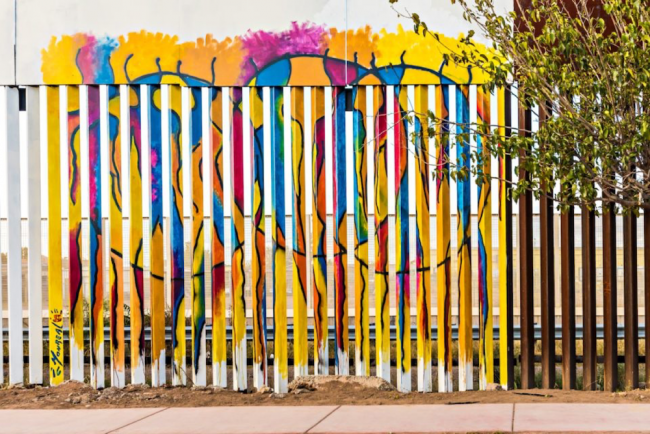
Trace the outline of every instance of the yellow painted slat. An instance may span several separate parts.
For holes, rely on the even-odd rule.
[[[80,104],[79,86],[67,86],[68,136],[68,231],[69,259],[69,282],[68,280],[70,323],[70,379],[84,382],[84,341],[83,330],[84,322],[83,299],[82,258],[82,208],[81,185],[81,163]]]
[[[291,131],[293,206],[292,220],[293,226],[292,236],[293,240],[293,286],[294,338],[294,376],[308,375],[307,307],[307,300],[306,221],[305,206],[306,196],[305,173],[304,113],[304,88],[291,88]]]
[[[287,335],[287,317],[286,252],[285,227],[286,223],[285,200],[285,154],[284,131],[284,103],[283,88],[273,86],[270,90],[271,110],[271,177],[274,182],[272,189],[272,234],[273,314],[274,336],[274,389],[276,393],[286,393],[288,384]]]
[[[264,150],[263,88],[250,88],[250,126],[252,171],[252,190],[251,194],[252,206],[252,236],[251,249],[252,261],[251,265],[252,273],[252,280],[251,284],[253,317],[253,380],[255,388],[260,389],[268,384],[267,363],[266,287],[265,213],[264,195],[265,193],[264,172],[265,161]]]
[[[388,165],[387,161],[388,151],[387,147],[388,129],[386,90],[386,86],[375,86],[373,90],[374,130],[374,187],[375,263],[375,303],[376,367],[376,375],[390,382],[390,312],[388,251],[389,247],[388,196]]]
[[[130,135],[129,139],[130,183],[130,215],[129,226],[130,232],[129,236],[130,258],[130,288],[131,382],[135,384],[144,384],[145,380],[145,309],[143,268],[144,262],[142,192],[141,131],[141,98],[139,86],[130,86],[128,90]]]
[[[486,136],[478,136],[478,153],[483,158],[479,162],[478,209],[478,227],[479,231],[478,248],[478,280],[479,302],[479,388],[484,391],[489,383],[494,382],[493,351],[492,282],[492,209],[491,182],[489,178],[491,174],[491,160],[489,150],[485,142]],[[479,87],[477,94],[477,119],[479,127],[486,125],[488,129],[491,121],[490,110],[490,93]],[[481,174],[487,179],[482,179]]]
[[[211,272],[212,294],[212,350],[213,386],[227,387],[226,344],[226,304],[225,281],[225,246],[224,229],[223,150],[223,90],[219,88],[210,88],[210,132],[212,163],[212,236],[211,242],[212,248],[212,268]]]
[[[429,163],[428,108],[428,86],[415,86],[415,117],[414,121],[415,133],[415,195],[416,217],[416,248],[417,294],[417,343],[418,365],[418,392],[432,392],[431,367],[431,308],[430,287],[431,283],[430,256],[430,221],[429,198]]]
[[[452,392],[453,369],[452,362],[452,321],[451,308],[452,304],[451,277],[450,193],[449,180],[449,86],[441,85],[435,87],[435,114],[437,119],[436,132],[436,174],[435,178],[436,200],[436,230],[437,244],[436,249],[437,284],[438,298],[437,302],[438,334],[438,392]]]
[[[244,182],[243,133],[242,88],[231,88],[230,100],[231,104],[231,184],[232,188],[231,201],[231,233],[232,257],[231,261],[232,297],[232,322],[233,386],[235,390],[246,390],[247,386],[246,317],[245,288],[245,275],[244,194]]]
[[[355,307],[355,375],[360,376],[370,376],[369,303],[368,258],[368,212],[367,171],[366,94],[366,86],[357,86],[354,91],[353,131],[354,179],[354,204],[355,240],[354,249]]]
[[[408,144],[408,95],[406,86],[395,86],[394,108],[395,120],[394,132],[395,136],[395,181],[396,195],[395,204],[396,208],[395,215],[396,279],[397,313],[396,323],[397,329],[396,357],[397,363],[397,389],[406,393],[411,390],[411,346],[410,281],[409,220]]]
[[[312,281],[314,305],[314,374],[319,375],[328,375],[329,371],[328,339],[327,256],[326,223],[327,219],[326,198],[326,145],[324,88],[315,86],[312,90],[312,119],[313,127],[312,164],[312,182],[313,202],[312,225]]]
[[[111,385],[115,387],[123,387],[125,383],[125,352],[123,274],[123,231],[121,161],[121,120],[120,95],[118,86],[108,86],[108,115],[111,128],[109,128],[109,192],[110,196],[109,203],[110,262],[109,271],[111,354]]]

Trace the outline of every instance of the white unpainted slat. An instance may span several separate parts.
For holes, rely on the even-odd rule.
[[[292,215],[293,209],[293,177],[291,128],[291,97],[290,88],[284,86],[283,90],[284,112],[284,140],[285,162],[284,168],[285,174],[285,212],[287,216]],[[285,231],[285,236],[292,236],[292,229],[291,224],[287,224]],[[292,248],[291,239],[288,238],[285,240],[287,249]],[[287,282],[287,288],[290,288],[291,282]],[[291,256],[287,251],[287,259]]]
[[[499,173],[499,169],[498,165],[499,161],[498,157],[493,156],[491,159],[491,173],[492,179],[491,183],[492,201],[492,216],[498,216],[499,210],[499,183],[498,179]],[[498,124],[498,99],[496,89],[490,94],[490,130],[494,132]],[[498,238],[498,231],[493,226],[493,234]],[[499,241],[493,241],[493,246],[497,246]]]
[[[80,148],[80,171],[82,206],[82,225],[84,225],[84,231],[81,241],[82,248],[81,248],[83,264],[90,260],[90,225],[87,224],[90,213],[90,202],[89,198],[90,190],[89,133],[88,86],[79,86],[79,126]],[[93,352],[93,348],[95,344],[93,337],[89,333],[90,369],[90,385],[95,388],[104,386],[103,359],[103,352],[95,358]],[[90,299],[90,267],[82,265],[82,282],[83,287],[82,298],[86,300],[89,306],[91,306]],[[88,317],[88,322],[92,321],[92,312],[89,308]],[[101,363],[99,360],[101,354]]]
[[[518,130],[519,115],[518,106],[518,92],[515,84],[511,88],[511,128],[512,134],[516,134]],[[511,160],[512,180],[513,184],[518,182],[518,170],[515,170],[519,164],[517,155],[513,155]],[[516,216],[519,212],[519,201],[512,200],[512,214]],[[516,248],[518,241],[518,236],[513,236],[513,244]]]
[[[416,306],[416,291],[412,291],[417,287],[416,283],[417,267],[415,266],[416,252],[416,223],[415,219],[416,207],[415,181],[416,177],[414,130],[414,122],[406,122],[407,156],[408,167],[407,168],[407,178],[408,182],[407,187],[409,216],[408,217],[408,249],[407,258],[412,265],[409,268],[409,273],[411,293],[409,300],[409,308]],[[407,88],[407,118],[413,120],[415,108],[415,87],[410,84]],[[410,378],[413,374],[413,366],[408,374],[408,390],[411,390]],[[415,317],[411,317],[411,323],[405,325],[405,330],[412,329]],[[407,378],[402,377],[403,380]]]
[[[80,188],[82,200],[82,220],[85,224],[89,216],[89,163],[88,130],[88,86],[82,84],[79,88],[79,127],[80,149],[80,175],[81,183]],[[89,236],[82,237],[82,258],[84,262],[89,259],[90,243]],[[82,267],[84,274],[82,274],[84,281],[90,276],[85,271],[86,267]],[[84,225],[84,230],[89,234],[89,228]]]
[[[456,138],[456,85],[450,85],[448,91],[449,105],[448,109],[449,117],[449,157],[449,167],[450,173],[456,170],[457,159]],[[450,214],[453,216],[457,214],[457,181],[450,176],[449,179],[450,205]],[[455,228],[452,222],[451,231],[452,248],[454,245],[456,237],[454,233]]]
[[[311,103],[311,87],[305,87],[303,97],[304,116],[303,125],[304,137],[303,135],[304,151],[304,171],[305,177],[304,188],[305,212],[306,218],[305,241],[306,267],[306,272],[307,278],[306,282],[307,300],[307,309],[313,309],[313,288],[312,281],[313,265],[310,259],[312,256],[312,221],[311,216],[313,211],[312,166],[313,125]],[[270,189],[270,184],[265,188]]]
[[[311,216],[313,211],[312,171],[312,156],[313,134],[312,108],[311,87],[304,87],[304,119],[303,126],[304,136],[305,188],[305,193],[304,197],[305,203],[305,212],[307,216]],[[307,239],[307,253],[309,253],[311,244]],[[311,261],[308,260],[308,277],[310,274]],[[306,230],[304,234],[309,238],[311,230]],[[308,279],[308,283],[311,284],[311,279]],[[307,293],[311,296],[311,290]],[[312,221],[308,217],[307,221]],[[306,227],[311,228],[310,224]]]
[[[209,265],[206,269],[206,277],[210,273],[212,261],[212,256],[214,253],[211,248],[213,206],[212,199],[212,185],[213,180],[212,173],[212,166],[214,163],[212,159],[212,146],[211,121],[212,123],[211,113],[212,95],[218,89],[205,88],[203,94],[203,131],[204,165],[203,177],[204,183],[204,191],[207,195],[204,204],[204,211],[209,216],[209,220],[206,225],[204,232],[205,236],[206,256]],[[227,372],[225,363],[218,363],[216,359],[212,359],[213,386],[220,387],[226,387],[227,383]],[[208,300],[207,295],[212,293],[211,287],[206,286],[206,307],[213,306]],[[206,309],[206,325],[208,319],[211,318],[211,309]],[[221,96],[225,97],[226,93]],[[211,284],[214,284],[211,279]]]
[[[149,120],[149,98],[150,87],[147,85],[140,85],[141,117],[141,161],[142,183],[143,193],[142,210],[144,218],[150,218],[151,198],[151,178],[150,157]],[[149,230],[143,227],[145,241],[150,237]],[[144,257],[144,264],[150,264],[148,257]],[[144,242],[144,246],[149,246],[148,242]],[[148,266],[144,269],[148,271]]]
[[[222,146],[223,154],[223,171],[224,217],[226,221],[224,224],[224,248],[227,253],[230,240],[230,228],[226,226],[227,220],[231,215],[231,187],[230,183],[231,177],[230,158],[230,145],[231,141],[230,122],[231,115],[230,112],[230,88],[223,87],[222,90],[222,128],[223,142]],[[225,254],[224,258],[226,262],[226,266],[230,264],[230,255]],[[228,281],[225,286],[228,288]]]
[[[469,88],[469,125],[470,136],[469,140],[470,150],[470,155],[475,152],[476,152],[478,144],[477,137],[474,133],[478,118],[478,98],[477,94],[478,90],[476,85],[471,85]],[[470,186],[471,198],[475,199],[470,201],[471,216],[477,215],[478,210],[478,186],[475,181],[475,177],[470,174]],[[477,245],[478,237],[476,236],[471,239],[473,248]],[[475,170],[475,162],[470,160],[470,166],[471,170]],[[478,233],[473,226],[472,228],[473,233]],[[470,219],[473,220],[477,223],[476,219]]]
[[[387,179],[388,197],[389,233],[389,241],[388,258],[389,264],[395,264],[396,260],[396,250],[394,246],[395,240],[395,172],[395,141],[394,137],[395,119],[394,107],[395,103],[395,90],[394,86],[386,86],[387,121],[386,125],[387,131]],[[393,270],[392,274],[389,270],[390,276],[390,281],[394,281],[395,275]]]
[[[151,115],[150,110],[151,98],[151,94],[155,90],[150,86],[141,86],[144,91],[143,101],[147,101],[142,106],[144,114],[143,119],[143,154],[147,154],[143,163],[146,161],[146,180],[143,185],[147,186],[143,192],[145,202],[149,211],[149,216],[151,216],[151,157],[151,137],[154,131],[161,130],[165,127],[163,121],[164,112],[161,112],[161,116],[158,123],[150,123]],[[151,363],[151,380],[153,386],[163,386],[166,382],[166,353],[164,347],[160,354],[160,362]],[[165,151],[161,147],[162,164],[162,178],[165,179]],[[162,86],[159,91],[161,98],[161,108],[167,104],[162,89],[167,87]],[[152,254],[151,249],[145,249],[148,250],[148,255],[145,253],[145,258],[146,264],[151,264],[151,258]],[[145,239],[151,240],[151,225],[149,225]],[[168,293],[167,279],[163,278],[164,288],[164,292]],[[147,269],[149,278],[152,275],[149,267],[144,268]],[[163,236],[163,244],[167,239],[166,231]],[[163,199],[165,198],[165,193],[167,189],[163,188]],[[149,294],[151,294],[151,283],[149,280]],[[166,139],[162,136],[161,145]],[[164,217],[164,202],[163,200],[163,215]],[[163,256],[166,257],[166,252],[163,252]],[[163,268],[163,277],[166,271]],[[147,282],[146,275],[145,276],[145,282]],[[167,231],[166,226],[163,230]]]
[[[437,211],[437,195],[436,186],[433,173],[436,171],[436,147],[437,145],[434,134],[429,136],[428,148],[429,152],[429,169],[430,191],[429,195],[430,205],[429,209],[430,211],[430,215],[435,215]],[[428,110],[436,115],[436,105],[435,101],[436,95],[436,86],[430,85],[428,91]],[[427,115],[427,124],[422,127],[429,128],[429,120]],[[431,230],[434,234],[436,230],[435,226],[431,225]],[[436,241],[432,239],[432,246]]]
[[[210,113],[211,107],[211,88],[202,88],[201,92],[202,104],[201,112],[203,153],[202,157],[203,189],[203,200],[204,206],[203,210],[204,226],[203,232],[204,236],[204,265],[205,277],[204,282],[205,320],[203,332],[205,336],[202,338],[203,352],[206,361],[206,386],[209,380],[207,373],[207,324],[211,324],[212,288],[212,258],[211,254],[212,238],[212,170],[213,164],[211,143],[210,139],[211,131]]]
[[[531,109],[531,132],[537,132],[539,128],[539,106],[535,104]],[[533,215],[538,215],[540,211],[540,201],[532,193],[532,211]],[[539,144],[536,140],[533,144],[533,148],[537,148]],[[536,238],[539,236],[533,230],[533,237]],[[580,209],[579,207],[575,209],[580,214]],[[536,241],[534,245],[538,245]]]
[[[181,189],[182,195],[181,208],[181,215],[185,217],[188,216],[190,208],[188,202],[191,197],[191,185],[189,184],[191,169],[191,164],[189,156],[189,88],[185,87],[181,87],[181,117],[180,152],[182,170]],[[172,386],[186,385],[187,379],[186,354],[183,354],[180,361],[177,372],[175,359],[172,362]],[[183,273],[184,302],[185,312],[178,312],[179,320],[185,321],[187,310],[190,303],[187,301],[192,299],[187,296],[191,285],[190,279],[187,278],[187,273]],[[192,237],[188,237],[188,226],[187,222],[183,221],[183,246],[186,246]],[[188,249],[183,248],[183,264],[188,264]],[[171,224],[172,197],[170,194],[170,222]],[[171,122],[171,107],[169,107],[170,111],[169,113]],[[171,267],[171,261],[168,261],[168,267]],[[171,169],[171,156],[170,154],[170,171]],[[173,307],[173,301],[169,304]],[[171,245],[169,251],[171,251]]]
[[[244,199],[244,215],[246,215],[247,204],[250,199],[250,167],[246,165],[250,160],[250,137],[248,137],[246,125],[249,125],[250,120],[248,100],[248,92],[245,87],[241,93],[242,101],[241,103],[242,115],[238,121],[243,123],[237,126],[243,134],[242,141],[243,173]],[[247,387],[247,368],[246,345],[246,332],[244,332],[244,336],[236,346],[233,340],[233,361],[234,369],[232,370],[233,378],[233,389],[238,390],[245,390]],[[250,240],[250,228],[245,219],[244,226],[244,249],[246,261],[250,256],[250,246],[248,241]],[[233,247],[233,242],[231,239],[231,248],[225,255],[232,257]],[[231,112],[231,121],[229,126],[232,131],[235,120]],[[227,163],[233,167],[234,157],[231,153],[231,160]],[[234,232],[234,219],[231,219],[231,233]],[[246,286],[250,282],[244,282],[244,288],[241,290],[246,294]],[[239,177],[243,174],[236,174],[232,173],[233,181],[235,176]],[[231,137],[230,147],[234,142],[233,137]],[[231,287],[231,295],[235,289]],[[250,203],[248,209],[250,213]],[[234,314],[234,306],[232,306],[233,312]]]
[[[395,112],[394,108],[395,104],[395,90],[394,86],[386,86],[386,93],[387,115],[387,175],[388,197],[388,215],[395,215],[395,142],[394,136],[395,120]],[[391,257],[394,262],[394,249],[390,249],[389,252],[393,251]]]
[[[326,182],[326,214],[329,216],[333,214],[333,190],[332,143],[333,138],[332,135],[332,87],[325,87],[324,100],[325,107],[324,111],[325,119],[325,170],[326,174],[325,178]],[[332,246],[329,240],[327,246],[328,252],[332,252]],[[328,263],[332,259],[328,257]]]
[[[366,131],[367,183],[366,190],[368,223],[367,221],[368,233],[367,243],[368,247],[368,282],[374,282],[375,271],[375,267],[370,264],[375,264],[375,202],[374,198],[375,194],[375,175],[374,155],[375,149],[375,139],[374,98],[374,88],[371,86],[366,86],[366,114],[365,123]],[[370,302],[370,307],[374,307],[372,302]]]
[[[107,256],[105,247],[106,241],[104,237],[109,227],[103,224],[104,220],[101,218],[99,224],[102,236],[98,249],[101,255],[101,259],[100,266],[102,270],[101,280],[100,282],[102,294],[102,305],[109,293],[107,284],[108,280]],[[92,382],[93,386],[101,389],[105,387],[105,340],[101,338],[99,347],[97,353],[96,359],[91,359],[95,365],[91,372],[93,380]],[[102,190],[104,190],[104,184],[108,185],[107,180],[109,179],[103,177],[104,173],[104,167],[109,168],[102,152],[103,144],[100,129],[98,138],[99,140],[99,186],[98,186],[100,198],[106,195]],[[90,110],[95,108],[88,106],[88,102],[84,104],[86,113],[84,118],[88,124],[87,134],[90,134],[90,117]],[[108,215],[108,208],[104,208],[101,198],[98,205],[101,217]],[[101,99],[95,103],[99,105],[97,109],[101,108]],[[103,327],[107,326],[106,321],[103,321]],[[84,146],[87,146],[90,151],[89,144]],[[99,89],[94,90],[99,93]],[[91,252],[89,247],[88,252]]]
[[[409,215],[411,216],[415,215],[415,149],[413,123],[406,122],[407,151],[408,173],[408,203]],[[407,117],[413,120],[414,112],[415,90],[414,86],[410,85],[407,88]],[[410,240],[409,244],[411,252],[415,252],[414,248],[415,242],[414,233],[415,235],[415,229],[409,220],[410,228]]]
[[[122,158],[124,162],[122,168],[122,178],[124,181],[122,193],[123,198],[127,197],[128,205],[123,201],[122,208],[129,217],[129,232],[125,234],[123,242],[124,258],[123,265],[125,272],[125,283],[124,288],[127,292],[129,301],[132,291],[137,291],[136,287],[131,275],[131,248],[130,237],[134,226],[131,218],[131,202],[133,199],[131,196],[131,142],[130,136],[131,132],[131,124],[130,120],[131,110],[130,100],[131,86],[125,86],[121,88],[121,122],[124,139],[122,141]],[[146,365],[144,357],[140,356],[138,362],[131,362],[131,384],[145,384],[145,378]],[[141,187],[144,192],[145,177],[143,173],[144,163],[142,158],[143,150],[141,140],[140,159],[140,175],[142,179]],[[140,94],[140,106],[141,112],[140,125],[142,125],[142,111],[143,103],[142,94]],[[143,203],[148,201],[143,198],[149,198],[142,193],[140,206],[143,207]],[[142,235],[144,239],[144,224]],[[132,333],[131,337],[133,340],[134,336]]]
[[[272,189],[276,185],[272,183],[271,170],[271,113],[272,107],[270,87],[264,87],[262,91],[263,93],[263,123],[264,127],[263,132],[263,145],[264,153],[267,157],[264,162],[264,183],[265,187],[264,196],[264,211],[267,218],[265,232],[267,234],[266,241],[267,245],[271,243],[270,218],[272,211]],[[267,272],[271,267],[267,265]]]
[[[27,196],[28,209],[28,282],[29,322],[29,384],[43,384],[43,342],[42,283],[41,240],[41,148],[40,125],[41,111],[39,87],[28,87],[26,91],[27,103],[27,179],[29,192]]]
[[[169,186],[171,181],[170,148],[169,125],[170,121],[169,112],[169,99],[170,85],[161,85],[160,92],[161,129],[162,175],[162,187],[163,197],[162,210],[164,230],[163,234],[164,242],[164,253],[166,261],[170,260],[169,252],[170,250],[170,228],[169,224],[170,218],[170,190]],[[167,306],[172,306],[171,293],[171,274],[167,265],[164,266],[165,302]],[[161,366],[161,376],[163,371]]]
[[[242,97],[243,141],[243,154],[244,206],[244,214],[247,218],[251,216],[252,202],[251,198],[252,178],[252,170],[251,137],[252,125],[250,119],[250,88],[247,87],[242,90]],[[251,257],[251,225],[245,224],[245,247],[247,263]]]
[[[169,218],[170,189],[166,187],[170,185],[170,158],[169,149],[170,145],[169,130],[169,124],[170,120],[169,115],[169,99],[170,85],[161,85],[160,95],[161,125],[161,138],[162,160],[163,210],[163,218]],[[171,297],[168,293],[166,303],[171,303]],[[169,230],[165,234],[166,242],[168,236]]]
[[[325,199],[326,205],[326,232],[325,239],[326,246],[327,264],[333,264],[333,230],[334,226],[333,219],[333,195],[333,171],[332,160],[333,156],[332,149],[332,87],[326,87],[324,92],[325,138],[325,189],[326,195]],[[328,270],[326,274],[327,286],[328,291],[333,291],[334,285],[334,279],[332,270]]]
[[[18,89],[14,87],[6,87],[3,107],[7,124],[3,139],[5,151],[2,160],[6,166],[4,171],[6,179],[4,196],[6,201],[8,249],[7,256],[8,319],[9,345],[9,384],[19,384],[24,381],[23,366],[22,304],[21,247],[21,212],[20,177],[20,157]]]
[[[354,225],[353,220],[355,204],[355,196],[356,192],[354,186],[354,179],[356,171],[354,160],[354,131],[353,124],[354,120],[352,111],[347,111],[347,106],[344,119],[345,121],[345,139],[346,183],[346,204],[347,214],[352,220],[348,222],[348,252],[354,252]],[[353,255],[348,253],[348,259],[353,261]],[[352,90],[345,89],[345,92],[352,92]]]
[[[109,268],[111,251],[110,224],[110,188],[109,131],[108,94],[108,86],[100,86],[99,92],[100,130],[100,148],[102,187],[102,215],[108,218],[103,225],[103,229],[102,236],[104,257],[103,255],[104,271],[104,293],[110,297],[110,283]],[[124,376],[124,371],[116,369],[111,356],[111,362],[109,375],[112,387],[123,388],[125,383]]]
[[[4,335],[3,300],[2,285],[0,285],[0,384],[4,384]],[[2,259],[3,255],[0,255],[0,282],[2,282],[4,268]],[[6,120],[6,116],[0,106],[0,126],[5,118]],[[4,205],[0,199],[0,215],[1,215]],[[2,145],[0,141],[0,158],[2,157]],[[3,160],[0,159],[0,165],[0,169],[3,169]],[[3,231],[0,231],[0,243],[2,242],[1,233]]]
[[[366,119],[364,120],[366,129],[366,138],[367,174],[367,197],[368,215],[374,215],[374,154],[375,144],[374,140],[375,136],[374,129],[374,94],[374,90],[373,86],[366,86]],[[374,257],[371,248],[369,243],[369,257]],[[374,234],[369,233],[369,242],[373,235]]]

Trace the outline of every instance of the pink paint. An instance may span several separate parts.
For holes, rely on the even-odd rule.
[[[325,57],[323,61],[324,67],[327,74],[330,79],[333,86],[344,86],[351,82],[355,81],[357,77],[357,70],[355,66],[351,65],[347,65],[345,60],[331,57]]]
[[[97,39],[92,35],[85,35],[86,40],[86,44],[80,48],[77,54],[76,62],[83,78],[83,83],[90,83],[94,81],[97,65],[97,61],[99,60],[96,55],[96,49]]]
[[[231,97],[233,101],[232,123],[231,128],[232,165],[233,195],[234,203],[240,210],[243,215],[244,209],[244,189],[243,176],[244,170],[243,147],[243,115],[241,110],[242,92],[242,88],[233,88]]]
[[[101,187],[97,182],[101,172],[100,161],[100,106],[99,87],[91,85],[88,89],[88,111],[89,133],[89,158],[91,173],[90,172],[89,195],[91,219],[98,220],[101,216]]]
[[[278,32],[252,31],[247,32],[242,38],[243,47],[247,53],[242,62],[242,77],[246,83],[256,72],[255,67],[259,70],[281,57],[286,55],[307,54],[322,54],[326,48],[324,38],[328,33],[328,28],[308,22],[300,24],[294,21],[288,30]]]

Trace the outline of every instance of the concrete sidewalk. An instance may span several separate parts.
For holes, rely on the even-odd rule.
[[[485,432],[550,433],[567,432],[576,433],[615,432],[650,433],[650,405],[644,404],[470,404],[464,405],[332,406],[288,407],[229,407],[79,410],[0,410],[0,433],[59,434],[106,434],[110,433],[133,434],[179,434],[224,433],[232,434],[301,433],[363,434],[380,433],[466,433]]]

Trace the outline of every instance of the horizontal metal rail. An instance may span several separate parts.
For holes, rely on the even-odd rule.
[[[604,339],[604,327],[598,324],[596,332],[596,339]],[[520,326],[515,326],[513,330],[513,336],[514,340],[521,340]],[[621,324],[617,326],[617,339],[624,339],[624,326]],[[535,340],[541,339],[541,326],[535,324],[534,333]],[[560,326],[556,326],[555,331],[555,340],[562,340],[562,330]],[[645,324],[639,324],[639,339],[645,339]],[[576,326],[576,339],[583,339],[583,330],[582,326]],[[396,340],[396,326],[390,326],[390,337],[391,341]],[[271,341],[274,338],[273,327],[269,326],[267,330],[267,339]],[[355,326],[349,326],[349,339],[353,341],[355,338]],[[247,329],[247,337],[248,341],[253,341],[253,329],[250,325]],[[226,338],[229,342],[232,338],[232,327],[226,326]],[[458,339],[458,326],[452,326],[452,339]],[[288,340],[293,339],[293,328],[290,324],[287,328]],[[145,340],[151,341],[151,330],[148,326],[145,330]],[[209,340],[212,336],[212,325],[206,326],[206,335]],[[411,337],[412,341],[417,341],[417,331],[414,326],[411,331]],[[473,339],[479,340],[479,331],[478,327],[473,327]],[[313,341],[314,335],[313,327],[308,327],[308,339]],[[431,328],[431,340],[437,340],[437,328]],[[46,325],[43,329],[43,337],[46,342],[49,338],[48,328]],[[329,326],[329,335],[331,341],[335,335],[335,330],[334,326]],[[171,327],[166,327],[165,332],[167,340],[171,340]],[[110,337],[110,330],[105,328],[104,335],[105,342],[108,342]],[[374,326],[370,326],[370,339],[375,339],[375,330]],[[494,339],[498,340],[500,336],[498,327],[494,327]],[[27,340],[29,336],[29,329],[23,328],[23,339]],[[89,327],[84,327],[84,339],[89,340]],[[130,340],[130,328],[125,326],[125,339]],[[68,328],[64,328],[64,340],[68,342],[69,336]],[[187,325],[186,330],[188,340],[191,335],[191,327]],[[8,330],[3,328],[3,335],[5,340],[8,339]]]

